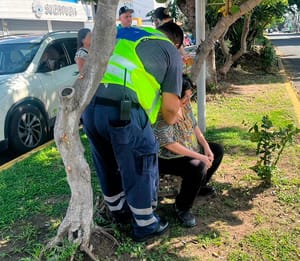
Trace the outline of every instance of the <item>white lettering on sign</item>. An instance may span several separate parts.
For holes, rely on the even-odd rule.
[[[47,15],[64,16],[75,16],[77,15],[76,8],[60,5],[53,4],[55,5],[46,4],[45,7],[45,14]]]
[[[77,12],[75,7],[68,6],[55,4],[47,4],[43,6],[42,1],[41,1],[38,0],[33,2],[32,7],[33,11],[38,18],[42,18],[41,17],[43,14],[53,16],[66,16],[73,17],[77,16]]]

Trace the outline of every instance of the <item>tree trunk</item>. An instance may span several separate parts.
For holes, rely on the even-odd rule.
[[[212,86],[210,85],[216,86],[217,84],[217,76],[215,60],[215,49],[214,47],[208,55],[206,62],[206,70],[207,68],[206,75],[206,85],[208,86]]]
[[[52,244],[60,243],[67,235],[69,240],[79,243],[83,248],[88,249],[91,231],[93,224],[93,194],[91,186],[91,180],[90,169],[84,157],[84,149],[80,139],[79,130],[79,120],[83,111],[92,98],[103,75],[106,69],[107,63],[114,47],[116,31],[115,18],[118,0],[99,0],[94,29],[92,35],[92,43],[89,53],[89,57],[84,67],[84,79],[78,79],[72,87],[67,87],[61,91],[60,96],[61,100],[60,107],[57,117],[54,132],[54,136],[57,147],[62,157],[67,175],[67,180],[71,190],[71,197],[66,215],[59,228],[56,236]]]
[[[251,17],[251,11],[250,13],[245,15],[243,29],[241,37],[241,45],[239,51],[237,52],[233,55],[231,54],[229,49],[225,44],[224,40],[224,36],[222,37],[221,38],[220,42],[222,51],[226,58],[225,64],[219,69],[220,74],[224,75],[225,76],[228,72],[233,64],[247,51],[247,37],[249,32]]]
[[[227,29],[227,28],[243,15],[248,12],[250,11],[256,6],[262,2],[262,0],[248,0],[241,5],[240,8],[239,12],[236,13],[231,15],[225,16],[223,16],[212,30],[204,42],[199,45],[196,57],[195,56],[195,61],[192,67],[191,72],[191,77],[194,82],[195,82],[201,70],[201,68],[208,55],[213,48],[215,43],[222,35]],[[188,1],[192,1],[194,0],[190,0]]]
[[[73,101],[75,90],[74,88],[65,88],[60,95],[62,107],[57,117],[55,128],[55,140],[63,159],[67,175],[67,180],[71,190],[71,197],[66,215],[58,230],[56,241],[62,241],[65,236],[68,236],[68,240],[77,242],[88,247],[91,229],[93,225],[93,194],[91,186],[91,180],[90,169],[84,157],[84,149],[81,142],[78,130],[79,116],[79,109],[74,108]]]
[[[225,39],[224,39],[228,31],[228,28],[227,28],[222,35],[219,40],[221,51],[222,49],[222,54],[223,54],[225,58],[225,63],[223,64],[227,65],[225,64],[230,64],[232,60],[232,54],[230,53],[230,49],[226,44],[226,43]],[[223,66],[224,68],[224,65]]]
[[[216,86],[217,84],[217,78],[216,63],[215,48],[212,48],[211,52],[208,55],[206,61],[206,85],[207,87],[212,86]],[[206,37],[208,36],[210,32],[209,26],[206,22],[206,28],[205,26],[206,33]]]

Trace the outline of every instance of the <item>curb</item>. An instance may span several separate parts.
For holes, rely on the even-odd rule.
[[[296,118],[297,122],[296,126],[300,127],[300,103],[299,99],[297,95],[297,91],[295,87],[293,82],[290,81],[290,83],[285,84],[286,89],[289,95],[294,108]]]
[[[26,153],[21,155],[14,159],[0,166],[0,171],[5,170],[13,166],[14,164],[27,158],[31,155],[46,147],[55,141],[53,139],[49,141],[34,149]]]
[[[289,82],[285,84],[285,87],[289,95],[291,101],[293,105],[297,122],[296,123],[297,127],[300,127],[300,102],[298,97],[298,93],[297,89],[292,81],[288,79],[286,72],[281,59],[282,58],[278,57],[278,65],[280,72],[283,72],[286,76]],[[280,53],[276,54],[279,55],[280,55]]]

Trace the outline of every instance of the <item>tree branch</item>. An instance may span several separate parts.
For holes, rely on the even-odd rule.
[[[262,2],[262,0],[248,0],[240,6],[240,11],[232,15],[224,16],[220,19],[216,25],[212,30],[207,39],[201,44],[199,48],[199,52],[196,56],[195,61],[192,67],[191,72],[191,78],[195,83],[197,79],[203,65],[203,64],[207,57],[211,49],[214,48],[214,44],[221,36],[227,28],[243,15],[248,12],[250,11],[256,6]]]

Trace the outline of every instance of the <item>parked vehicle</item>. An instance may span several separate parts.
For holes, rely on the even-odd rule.
[[[32,149],[44,143],[49,137],[54,125],[56,115],[59,105],[59,90],[65,86],[69,86],[73,84],[77,77],[78,71],[74,58],[77,46],[77,32],[66,32],[53,32],[42,35],[5,36],[0,39],[0,102],[1,106],[0,115],[0,150],[4,150],[8,148],[18,153],[23,153]]]
[[[292,32],[291,31],[289,28],[285,27],[283,28],[282,28],[281,32],[288,33]]]

